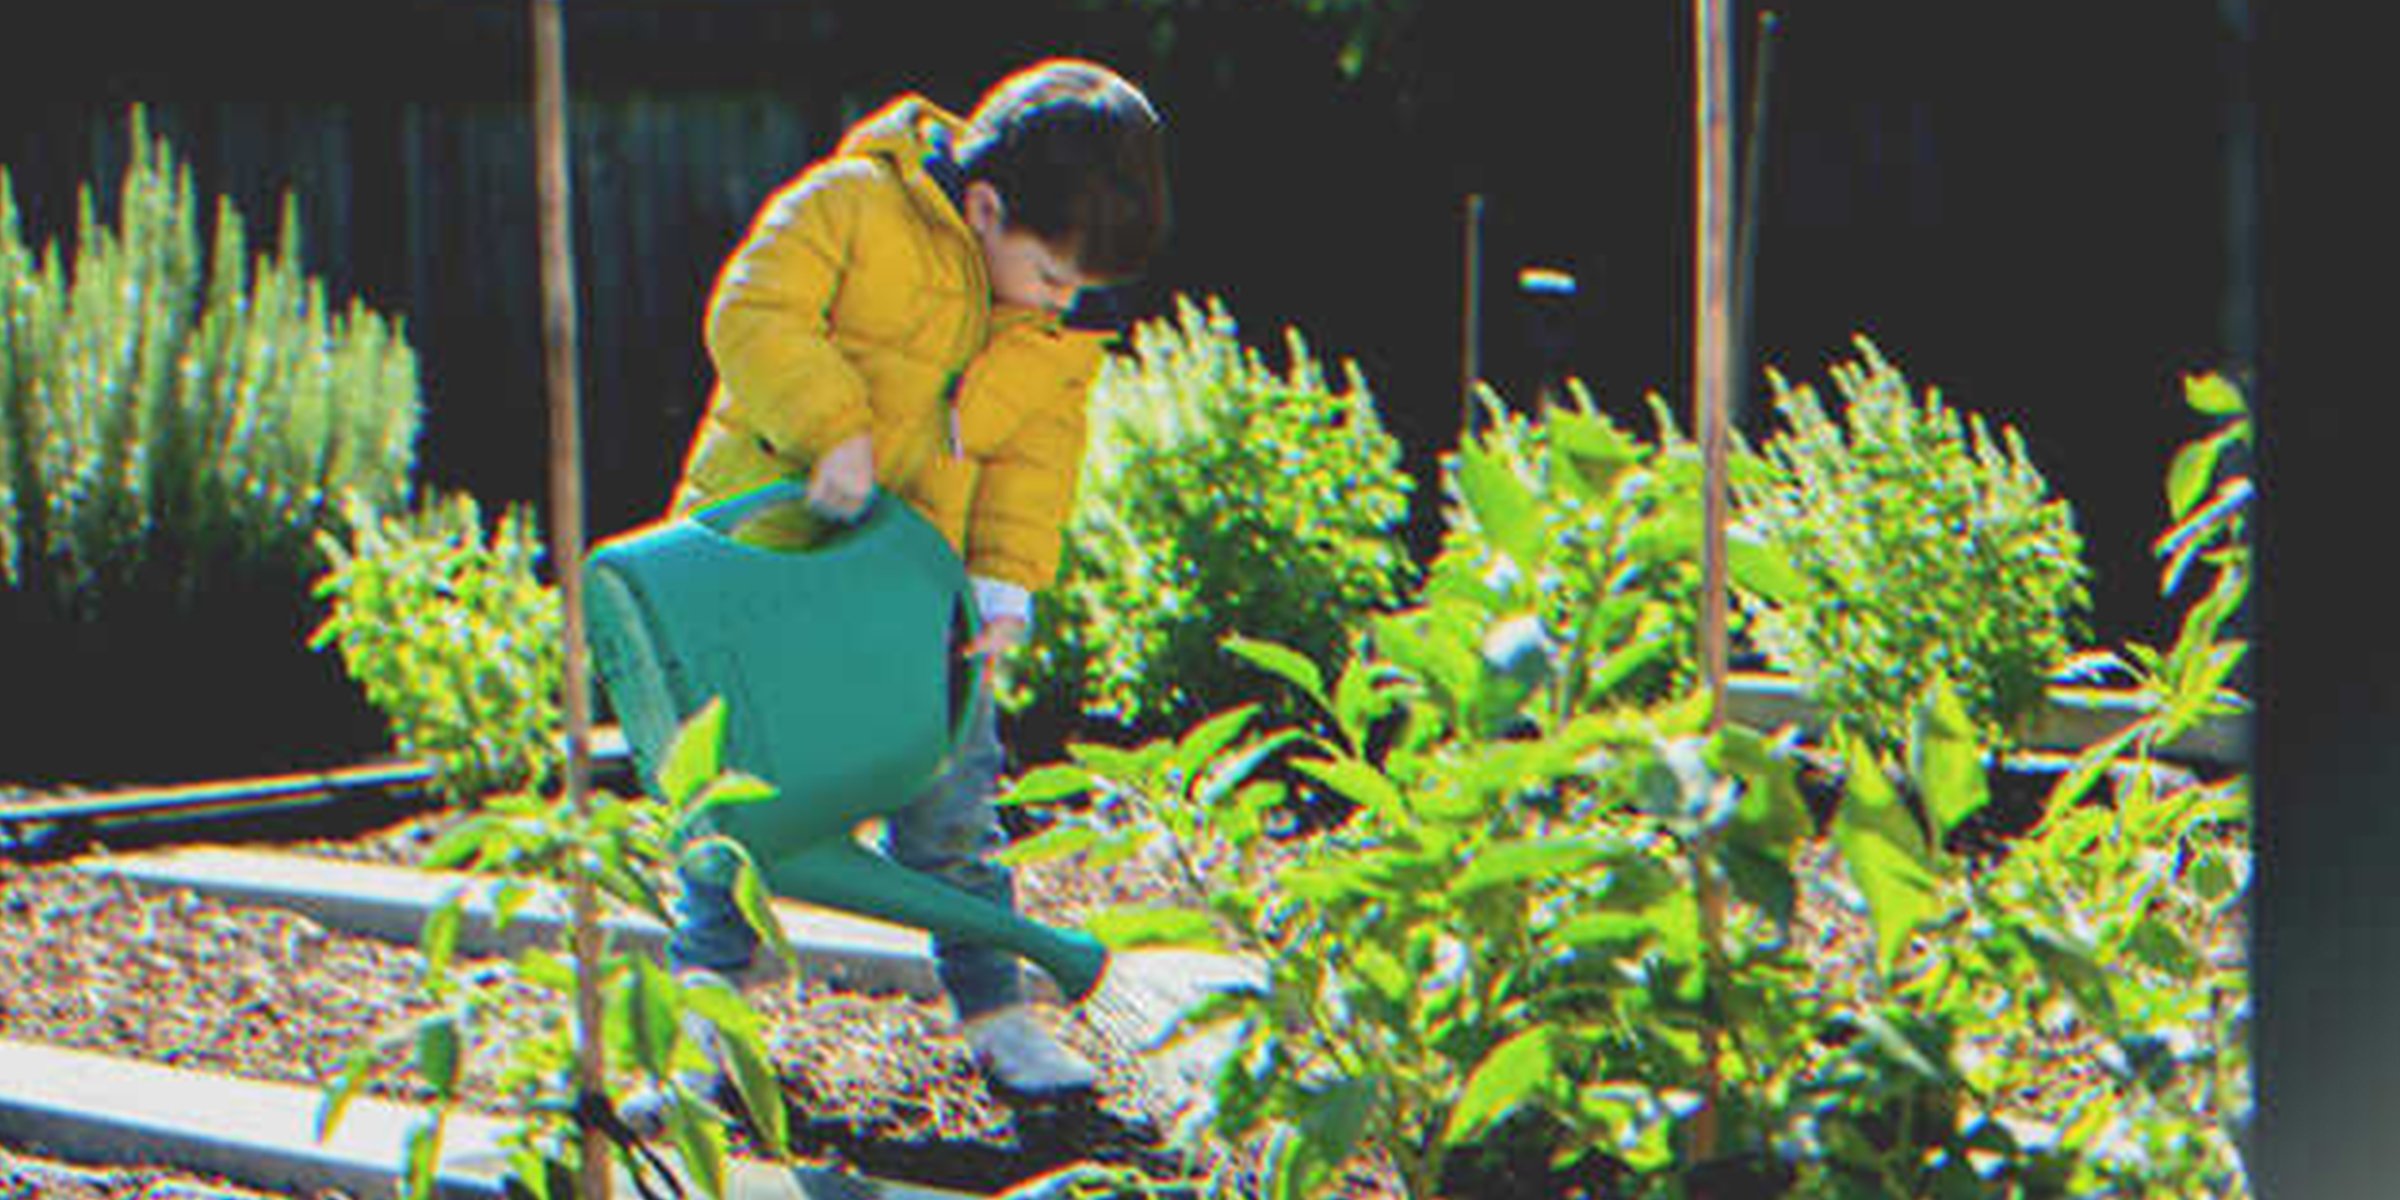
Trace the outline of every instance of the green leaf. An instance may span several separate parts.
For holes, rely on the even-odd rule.
[[[720,774],[722,749],[726,725],[726,706],[722,697],[712,697],[700,710],[682,724],[670,741],[658,773],[660,787],[671,805],[680,809],[710,780]]]
[[[1060,821],[1030,836],[1015,841],[994,855],[995,861],[1011,867],[1059,860],[1085,850],[1100,839],[1100,832],[1090,825],[1077,821]]]
[[[740,867],[737,871],[733,889],[736,905],[764,944],[787,964],[797,964],[797,952],[773,906],[772,898],[757,867],[744,850]]]
[[[1507,842],[1484,849],[1459,873],[1451,887],[1452,895],[1465,899],[1492,889],[1514,887],[1536,880],[1564,885],[1608,856],[1611,848],[1607,843],[1588,837],[1547,837],[1524,841]]]
[[[2077,1008],[2103,1031],[2113,1034],[2118,1024],[2113,994],[2109,987],[2108,972],[2090,946],[2026,915],[2013,918],[2022,945],[2027,949],[2041,974],[2075,1001]]]
[[[463,917],[463,886],[451,888],[429,914],[420,930],[418,945],[425,962],[426,977],[430,980],[439,978],[445,974],[454,956]]]
[[[1362,659],[1354,659],[1342,670],[1335,687],[1333,713],[1338,727],[1356,752],[1364,748],[1372,723],[1384,716],[1399,701],[1397,689],[1384,682],[1387,669],[1373,665]]]
[[[1323,708],[1329,708],[1321,669],[1303,654],[1281,644],[1230,633],[1220,642],[1224,650],[1292,684]]]
[[[1113,906],[1095,911],[1084,917],[1083,925],[1090,934],[1112,949],[1160,946],[1200,948],[1215,948],[1218,943],[1215,927],[1205,912],[1190,909],[1147,906]]]
[[[1241,705],[1211,717],[1189,731],[1178,743],[1170,761],[1189,786],[1200,779],[1209,763],[1239,736],[1258,710],[1258,704]]]
[[[339,1124],[349,1105],[359,1093],[375,1062],[375,1054],[369,1046],[355,1046],[346,1054],[342,1070],[322,1098],[316,1115],[314,1135],[320,1143],[330,1136]]]
[[[461,1042],[457,1012],[445,1011],[426,1017],[418,1027],[414,1062],[416,1071],[445,1103],[455,1099],[461,1059]]]
[[[1733,586],[1773,605],[1781,606],[1799,601],[1807,593],[1804,582],[1783,553],[1748,531],[1735,529],[1727,531],[1726,544],[1728,578]]]
[[[505,823],[488,814],[479,813],[465,818],[442,834],[426,852],[421,862],[428,869],[447,869],[456,867],[476,857],[499,835],[504,841]]]
[[[1531,572],[1546,556],[1537,496],[1510,466],[1472,441],[1457,451],[1457,482],[1464,507],[1495,548],[1513,560],[1521,570]]]
[[[2178,929],[2156,916],[2146,916],[2137,923],[2129,936],[2127,950],[2133,957],[2173,979],[2195,979],[2205,968],[2205,960]]]
[[[1921,1045],[1881,1012],[1870,1008],[1855,1013],[1853,1019],[1871,1047],[1884,1059],[1903,1068],[1923,1081],[1944,1086],[1952,1081],[1951,1073],[1940,1064],[1947,1056],[1941,1048]]]
[[[1781,927],[1789,927],[1796,909],[1798,894],[1797,884],[1789,861],[1780,855],[1769,853],[1753,842],[1729,838],[1720,845],[1719,859],[1737,896],[1765,912]]]
[[[438,1112],[411,1124],[404,1138],[403,1156],[405,1167],[403,1182],[403,1196],[429,1198],[434,1196],[443,1123],[442,1115]]]
[[[690,1105],[677,1105],[672,1108],[670,1121],[676,1141],[679,1157],[686,1174],[700,1189],[703,1195],[713,1198],[724,1196],[724,1170],[727,1141],[726,1132],[719,1121]]]
[[[2180,522],[2199,501],[2213,478],[2224,442],[2212,436],[2184,445],[2172,458],[2166,478],[2165,489],[2169,511],[2172,518]]]
[[[1361,760],[1345,759],[1295,759],[1292,763],[1293,768],[1322,783],[1339,795],[1354,802],[1388,820],[1405,821],[1408,815],[1408,808],[1402,792],[1383,772]]]
[[[788,1154],[789,1120],[787,1107],[755,1015],[746,1000],[719,980],[709,980],[682,989],[684,1003],[714,1027],[728,1060],[729,1072],[736,1089],[770,1153],[779,1158]]]
[[[1003,806],[1029,806],[1052,803],[1089,792],[1095,784],[1089,771],[1070,764],[1050,764],[1033,769],[1018,777],[994,803]]]
[[[1939,834],[1945,835],[1989,802],[1989,788],[1980,745],[1962,702],[1943,674],[1936,670],[1920,698],[1911,743],[1912,773]]]
[[[1557,1050],[1557,1035],[1553,1027],[1545,1023],[1513,1035],[1492,1048],[1469,1074],[1440,1137],[1444,1145],[1457,1145],[1479,1138],[1507,1115],[1527,1103],[1556,1095],[1562,1079]]]
[[[1798,764],[1788,756],[1778,754],[1756,730],[1728,723],[1712,734],[1705,757],[1711,768],[1740,780],[1742,787],[1729,828],[1729,839],[1766,852],[1785,851],[1813,832],[1813,820],[1798,786]]]
[[[1322,1178],[1350,1159],[1377,1106],[1380,1089],[1375,1079],[1346,1077],[1322,1086],[1307,1088],[1298,1127],[1315,1163],[1310,1175]]]
[[[2240,390],[2222,375],[2213,372],[2199,375],[2187,375],[2185,379],[2185,397],[2187,405],[2194,411],[2203,415],[2221,417],[2246,415],[2248,410]]]
[[[674,1013],[675,989],[671,977],[653,960],[645,956],[636,958],[633,970],[626,982],[629,993],[626,1012],[634,1061],[654,1078],[664,1078],[669,1074],[675,1041],[678,1035]]]
[[[1878,965],[1887,975],[1913,933],[1928,923],[1937,910],[1936,885],[1922,831],[1884,775],[1879,760],[1857,740],[1850,741],[1848,792],[1834,819],[1833,834],[1853,881],[1866,899],[1876,940]]]

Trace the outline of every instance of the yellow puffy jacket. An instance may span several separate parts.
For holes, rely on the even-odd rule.
[[[1104,334],[1065,327],[1052,313],[995,304],[978,240],[926,163],[931,149],[959,128],[958,119],[919,97],[906,95],[860,122],[826,158],[772,196],[715,283],[707,314],[706,343],[718,376],[706,414],[689,451],[673,503],[675,512],[785,476],[803,477],[821,454],[862,431],[871,435],[879,485],[907,500],[950,540],[972,574],[1038,591],[1053,579],[1085,445],[1085,401],[1104,352]]]

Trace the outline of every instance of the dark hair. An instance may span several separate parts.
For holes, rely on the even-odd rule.
[[[1162,246],[1170,218],[1160,119],[1141,92],[1118,74],[1091,62],[1052,58],[1022,69],[992,87],[970,117],[958,145],[958,163],[968,179],[988,181],[1004,198],[1007,226],[1027,230],[1074,258],[1080,270],[1104,280],[1124,280],[1140,274]]]

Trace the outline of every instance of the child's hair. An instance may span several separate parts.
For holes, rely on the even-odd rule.
[[[1139,276],[1163,243],[1170,217],[1160,119],[1142,92],[1113,71],[1092,62],[1051,58],[1018,71],[992,87],[969,118],[956,153],[966,178],[987,181],[1003,196],[1008,226],[1024,229],[1074,257],[1081,271],[1107,281]]]

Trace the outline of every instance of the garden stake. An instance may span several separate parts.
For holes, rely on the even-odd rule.
[[[1763,189],[1762,178],[1767,111],[1767,92],[1773,39],[1779,22],[1773,11],[1760,12],[1749,92],[1749,109],[1743,149],[1743,182],[1737,201],[1739,228],[1733,291],[1737,320],[1734,330],[1734,348],[1730,356],[1735,378],[1731,388],[1729,424],[1740,428],[1750,412],[1750,395],[1759,373],[1752,360],[1754,317],[1754,283],[1757,229]]]
[[[572,568],[584,560],[572,244],[568,237],[570,188],[565,143],[564,49],[560,0],[530,0],[533,41],[545,370],[548,392],[553,560],[567,569],[558,570],[564,636],[561,707],[566,739],[564,789],[579,823],[589,823],[588,771],[589,716],[585,666],[580,571]],[[578,862],[571,875],[571,937],[575,962],[576,1086],[580,1102],[606,1098],[599,979],[601,945],[596,890],[590,865]],[[603,1131],[588,1122],[579,1122],[578,1193],[587,1200],[605,1200],[612,1189]]]
[[[1461,441],[1473,432],[1476,388],[1479,381],[1480,236],[1483,200],[1480,192],[1467,195],[1463,228],[1463,258],[1461,340]]]
[[[1705,684],[1710,695],[1709,730],[1713,734],[1724,722],[1728,668],[1725,532],[1726,514],[1726,397],[1728,378],[1728,337],[1730,154],[1730,90],[1725,0],[1694,0],[1695,267],[1694,386],[1703,460],[1703,527],[1700,647]],[[1713,997],[1722,984],[1723,896],[1704,842],[1694,847],[1693,862],[1708,988]],[[1703,1100],[1693,1122],[1693,1160],[1705,1164],[1717,1153],[1720,1079],[1717,1070],[1720,1031],[1712,1019],[1702,1024],[1700,1084]]]

